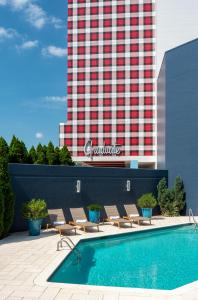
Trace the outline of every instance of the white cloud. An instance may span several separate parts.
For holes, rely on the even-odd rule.
[[[6,5],[7,4],[7,0],[0,0],[0,5]]]
[[[44,96],[44,101],[48,102],[57,103],[65,103],[66,101],[66,96],[46,96],[45,98]]]
[[[64,27],[64,23],[61,19],[54,16],[52,16],[48,15],[46,11],[39,5],[34,1],[36,0],[0,0],[0,5],[8,5],[13,11],[17,11],[23,13],[24,16],[26,21],[28,22],[33,26],[38,29],[42,29],[46,24],[50,24],[54,26],[54,28],[59,29]]]
[[[56,29],[59,29],[64,27],[63,21],[60,19],[56,17],[53,16],[49,18],[50,23],[53,24]]]
[[[42,109],[57,110],[66,110],[67,104],[67,100],[66,96],[46,96],[35,99],[35,100],[26,101],[21,105],[29,109],[38,110]]]
[[[10,0],[10,6],[15,10],[20,10],[24,8],[30,1],[28,0]]]
[[[19,49],[21,49],[26,50],[38,47],[38,40],[33,40],[35,41],[28,40],[30,41],[27,41],[23,43],[19,46],[16,47]]]
[[[40,29],[46,24],[47,20],[47,16],[45,11],[39,6],[35,4],[29,3],[28,7],[25,10],[26,20],[32,25],[38,29]]]
[[[43,139],[44,138],[44,134],[41,132],[36,132],[35,137],[38,139]]]
[[[13,37],[17,35],[17,33],[14,29],[10,28],[8,28],[0,27],[0,40],[13,38]]]
[[[49,46],[45,48],[42,49],[42,55],[45,56],[53,56],[61,58],[66,56],[66,49],[64,48],[62,48],[54,46],[50,45],[52,46]]]

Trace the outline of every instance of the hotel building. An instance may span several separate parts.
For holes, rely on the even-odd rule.
[[[68,55],[67,78],[67,122],[60,124],[60,146],[67,145],[72,155],[74,161],[83,162],[97,166],[111,166],[156,167],[156,117],[155,50],[155,0],[114,0],[110,1],[104,0],[68,0]]]

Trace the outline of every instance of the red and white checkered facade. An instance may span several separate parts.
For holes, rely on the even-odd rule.
[[[107,157],[113,160],[130,160],[137,159],[143,162],[155,162],[155,88],[155,0],[150,0],[68,0],[68,86],[67,99],[68,111],[66,124],[60,123],[60,146],[67,145],[74,159],[84,161],[89,160],[84,153],[84,146],[90,138],[94,146],[110,145],[117,144],[121,145],[121,152],[118,157]],[[104,160],[106,156],[93,158]]]

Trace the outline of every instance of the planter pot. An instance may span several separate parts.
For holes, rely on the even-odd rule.
[[[89,210],[89,221],[95,223],[99,223],[100,221],[100,211],[98,210]]]
[[[142,216],[146,218],[151,218],[152,216],[152,208],[142,208]]]
[[[40,234],[42,219],[38,219],[36,220],[28,220],[28,225],[29,235],[32,236],[36,236],[40,235]]]

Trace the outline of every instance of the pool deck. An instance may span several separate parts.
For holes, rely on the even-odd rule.
[[[50,300],[54,299],[59,300],[198,300],[198,281],[192,283],[177,289],[171,291],[151,290],[128,288],[107,287],[74,285],[68,284],[50,283],[46,281],[49,276],[52,272],[61,262],[71,250],[65,246],[61,251],[57,251],[57,243],[61,237],[52,230],[46,231],[44,230],[39,237],[29,237],[26,232],[12,234],[8,237],[0,241],[0,300],[8,299],[12,300],[31,299]],[[69,236],[75,244],[81,239],[104,236],[149,229],[188,223],[188,217],[181,217],[167,218],[159,216],[154,218],[151,225],[143,226],[133,225],[133,228],[127,227],[120,229],[109,224],[101,225],[99,233],[95,231],[89,233],[85,233],[81,230],[77,230],[77,235]]]

